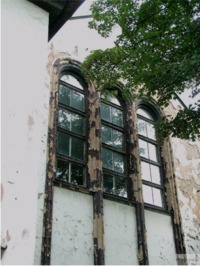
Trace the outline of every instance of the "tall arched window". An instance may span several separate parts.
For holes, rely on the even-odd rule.
[[[58,102],[57,129],[57,157],[56,178],[57,180],[65,182],[83,186],[86,184],[85,175],[86,141],[85,143],[86,126],[85,103],[85,96],[84,85],[80,77],[72,73],[66,73],[68,72],[62,74],[59,81]]]
[[[102,146],[103,168],[104,192],[118,196],[127,197],[127,174],[126,157],[125,159],[126,152],[124,124],[124,120],[123,109],[118,99],[114,96],[109,95],[107,99],[102,98],[101,107],[102,136]]]
[[[137,123],[139,136],[139,144],[141,164],[141,168],[143,188],[143,195],[145,203],[160,207],[164,207],[164,189],[162,171],[160,150],[157,143],[156,139],[154,126],[156,117],[153,112],[148,109],[142,107],[137,110],[138,119]]]

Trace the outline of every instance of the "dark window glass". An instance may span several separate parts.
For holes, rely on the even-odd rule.
[[[57,180],[61,180],[65,182],[69,182],[74,184],[83,186],[86,182],[85,181],[85,138],[84,140],[85,132],[86,121],[85,108],[85,98],[84,89],[81,83],[77,77],[70,74],[64,74],[60,79],[59,89],[58,108],[58,117],[57,140],[57,167],[56,176]]]
[[[110,96],[106,100],[106,102],[102,102],[101,105],[102,130],[102,141],[103,149],[102,147],[103,167],[104,188],[104,192],[115,195],[123,197],[127,197],[127,185],[125,159],[125,150],[123,120],[123,112],[120,104],[116,97]]]

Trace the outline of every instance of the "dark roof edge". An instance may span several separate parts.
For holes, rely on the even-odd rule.
[[[47,0],[27,0],[30,2],[36,5],[49,13],[49,25],[48,40],[49,42],[52,38],[66,22],[66,21],[70,19],[71,17],[79,7],[85,0],[53,0],[55,1]]]
[[[49,27],[49,35],[48,40],[50,41],[51,39],[58,31],[66,22],[66,21],[70,19],[75,12],[85,0],[75,0],[77,1],[71,0],[73,1],[67,1],[64,7],[58,16],[51,22],[50,20]],[[51,17],[51,14],[50,15]]]

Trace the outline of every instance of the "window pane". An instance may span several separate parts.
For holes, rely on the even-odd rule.
[[[125,179],[116,177],[115,180],[115,186],[116,184],[115,191],[116,195],[124,197],[127,197],[127,180]]]
[[[84,95],[82,95],[82,94],[75,91],[72,91],[71,94],[71,104],[70,106],[78,110],[82,111],[86,110],[85,109]]]
[[[83,88],[79,81],[74,77],[71,75],[65,74],[67,75],[63,75],[61,78],[61,80],[78,88],[83,90]]]
[[[148,153],[148,143],[147,142],[140,139],[139,140],[139,146],[140,154],[142,157],[149,158]]]
[[[113,194],[113,177],[112,175],[104,174],[103,179],[104,188],[104,192],[111,194]]]
[[[139,118],[137,124],[138,130],[138,132],[140,135],[147,136],[146,122],[144,120],[140,119]]]
[[[122,111],[117,109],[113,107],[112,108],[112,123],[118,126],[122,127],[123,125],[123,115]]]
[[[114,152],[113,153],[113,162],[114,166],[113,170],[120,173],[124,173],[124,156],[118,153]]]
[[[111,122],[111,107],[103,103],[101,105],[101,118],[106,121],[109,122]]]
[[[71,131],[72,131],[76,133],[81,135],[85,135],[85,120],[82,116],[75,114],[71,114]]]
[[[80,185],[84,185],[84,173],[83,175],[84,171],[83,173],[84,168],[82,166],[75,164],[71,164],[71,181],[73,184]]]
[[[58,126],[62,128],[67,130],[71,130],[70,123],[71,119],[71,115],[70,112],[69,112],[65,110],[60,109],[58,115]]]
[[[57,152],[64,155],[69,156],[70,154],[70,137],[67,135],[59,132],[58,134],[57,145]]]
[[[103,156],[103,167],[108,169],[113,170],[113,152],[107,149],[103,148],[102,152]]]
[[[66,182],[68,182],[69,178],[69,163],[64,161],[58,160],[57,161],[57,167],[56,174],[56,178]]]
[[[149,159],[157,162],[157,150],[155,145],[148,143],[149,153]]]
[[[112,128],[112,146],[121,150],[123,150],[123,133],[119,132],[120,131],[114,130]]]
[[[154,205],[161,207],[163,207],[162,198],[161,190],[156,188],[152,188],[153,190]]]
[[[103,95],[102,94],[102,98],[105,99],[105,100],[115,104],[119,106],[121,105],[119,101],[114,95],[110,94],[105,96]]]
[[[84,144],[83,140],[81,140],[77,138],[71,137],[72,141],[71,156],[74,158],[78,159],[83,160],[84,154]]]
[[[148,163],[142,161],[141,164],[142,179],[148,181],[152,182],[151,181],[151,180],[150,165]]]
[[[143,109],[139,108],[137,111],[137,115],[138,114],[149,119],[154,120],[152,116],[151,117],[150,113]]]
[[[160,171],[159,167],[158,166],[150,165],[151,169],[151,172],[152,182],[157,184],[161,184]]]
[[[147,123],[147,134],[148,138],[155,140],[155,130],[154,125],[147,122],[146,125]]]
[[[142,188],[143,186],[143,192],[144,202],[146,203],[153,204],[153,198],[152,191],[152,187],[148,186],[143,184]]]
[[[108,145],[112,145],[112,132],[111,134],[112,129],[108,127],[104,126],[102,126],[102,142]]]
[[[65,86],[61,85],[59,87],[59,102],[64,104],[70,106],[70,89]]]
[[[110,128],[106,126],[102,126],[102,139],[103,143],[104,143],[111,146],[115,147],[121,150],[123,149],[123,133],[120,132],[116,130]]]

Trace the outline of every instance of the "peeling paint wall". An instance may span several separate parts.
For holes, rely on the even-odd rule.
[[[91,196],[61,188],[54,187],[54,200],[53,204],[54,208],[53,213],[52,241],[51,262],[52,265],[93,265],[93,234],[92,236],[93,228],[93,201]]]
[[[172,223],[170,215],[158,213],[154,211],[145,210],[145,217],[147,233],[148,252],[149,258],[149,264],[152,265],[177,265],[175,245],[174,240]]]
[[[172,139],[172,147],[174,158],[175,171],[177,190],[180,210],[182,219],[182,223],[183,231],[185,239],[186,246],[186,250],[188,254],[198,254],[200,264],[200,141],[193,142],[184,140]]]
[[[8,246],[2,257],[2,264],[33,264],[33,258],[35,241],[36,215],[38,191],[38,183],[40,175],[45,168],[46,148],[46,141],[47,127],[44,120],[47,119],[48,99],[48,89],[44,87],[45,70],[45,66],[47,58],[47,51],[46,47],[48,32],[48,14],[39,8],[25,0],[1,0],[2,30],[2,61],[3,65],[2,72],[2,137],[2,180],[1,178],[3,192],[2,199],[2,225],[1,229],[2,237],[2,241]]]
[[[105,227],[104,225],[105,235],[105,265],[138,265],[137,250],[137,235],[136,226],[135,207],[126,205],[120,203],[107,200],[104,200],[104,221]]]

